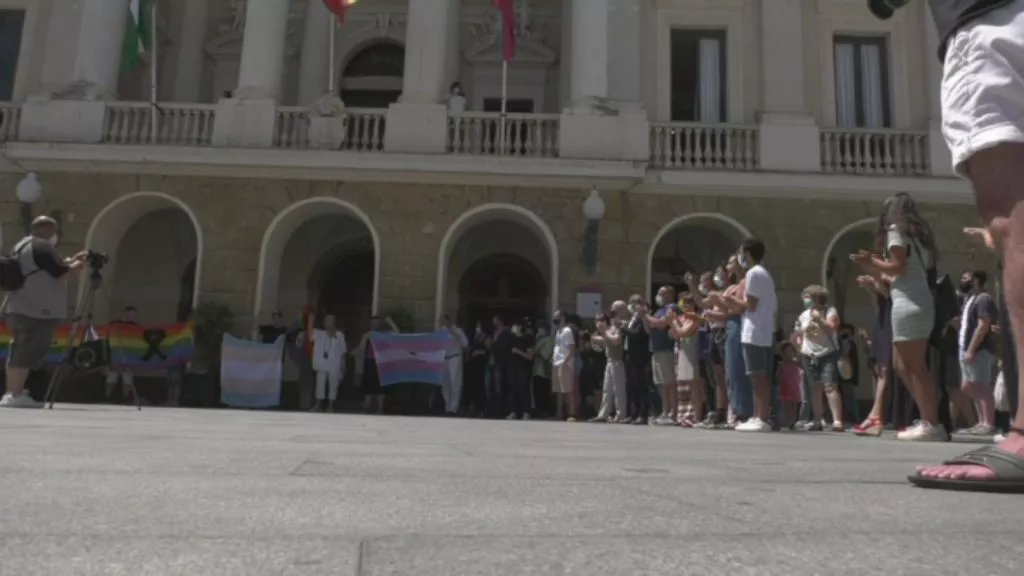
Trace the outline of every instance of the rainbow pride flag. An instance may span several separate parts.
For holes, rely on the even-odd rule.
[[[71,327],[71,323],[58,325],[56,329],[48,351],[45,356],[43,363],[47,366],[54,366],[59,364],[67,345]],[[0,322],[0,362],[6,362],[12,338],[10,328],[4,323]],[[105,338],[106,332],[106,326],[93,326],[90,333],[86,335],[85,341],[91,341]],[[82,333],[75,338],[78,343],[82,342]]]
[[[130,324],[110,323],[106,328],[106,337],[109,342],[111,363],[111,367],[130,368],[143,370],[167,368],[188,363],[195,357],[194,325],[190,322],[152,326],[145,326]]]
[[[127,367],[141,370],[166,368],[191,362],[195,354],[194,331],[192,323],[186,323],[151,326],[115,324],[92,326],[83,341],[107,340],[110,352],[111,365],[115,367]],[[59,365],[67,346],[72,324],[66,323],[58,325],[43,363],[46,367]],[[6,362],[12,338],[11,331],[5,323],[0,322],[0,362]],[[81,332],[76,338],[76,343],[83,342]]]

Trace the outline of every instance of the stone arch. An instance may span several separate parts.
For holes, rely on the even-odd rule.
[[[190,223],[194,234],[195,254],[187,259],[185,273],[193,266],[191,308],[195,308],[199,300],[203,257],[205,252],[203,230],[195,213],[185,202],[173,196],[161,192],[149,191],[140,191],[117,198],[106,206],[92,219],[85,238],[85,248],[107,253],[112,258],[104,270],[104,275],[107,279],[106,289],[112,289],[116,280],[118,254],[125,236],[145,218],[167,210],[172,210],[184,215]],[[94,306],[94,316],[100,320],[109,320],[109,298],[97,297]],[[79,281],[76,302],[80,304],[86,293],[88,282]],[[176,320],[178,303],[176,298],[174,303],[175,317],[166,320]],[[140,310],[141,320],[146,321],[147,315],[145,310]],[[180,273],[173,285],[180,286]]]
[[[735,242],[735,249],[744,240],[753,236],[747,228],[737,220],[721,213],[706,212],[686,214],[673,219],[660,229],[650,244],[647,260],[646,278],[645,289],[649,290],[653,282],[654,274],[654,260],[659,246],[666,237],[676,231],[695,226],[712,230]]]
[[[820,269],[821,285],[827,288],[832,292],[831,301],[839,310],[846,321],[848,313],[849,295],[858,294],[854,280],[858,272],[854,268],[854,264],[844,257],[858,249],[872,249],[873,226],[877,224],[877,218],[865,218],[846,225],[834,235],[827,245],[823,255]],[[835,269],[830,279],[830,262],[836,249],[846,244],[845,254],[836,257],[836,265],[844,270],[841,286],[834,282]],[[857,313],[853,316],[860,316],[865,314],[872,308],[869,300],[855,296],[854,308]],[[849,244],[852,235],[863,233],[869,238]]]
[[[441,241],[438,257],[435,293],[435,319],[441,316],[445,311],[448,282],[449,262],[453,249],[466,232],[486,222],[501,221],[512,222],[529,231],[537,238],[547,253],[548,263],[548,312],[553,313],[559,303],[559,255],[557,241],[547,224],[533,212],[525,208],[514,204],[500,203],[489,203],[469,210],[460,215],[448,228]]]
[[[283,210],[272,220],[264,234],[261,244],[253,312],[256,325],[277,306],[279,295],[279,279],[282,258],[288,243],[304,224],[323,216],[345,216],[359,222],[369,236],[372,244],[374,268],[372,282],[372,294],[371,313],[376,313],[379,299],[380,261],[380,238],[368,215],[354,204],[334,197],[318,196],[295,202]]]

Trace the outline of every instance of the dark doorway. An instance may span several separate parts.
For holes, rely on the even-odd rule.
[[[543,276],[536,266],[524,258],[510,254],[497,254],[482,258],[470,266],[460,279],[459,288],[460,305],[458,315],[460,324],[471,330],[479,321],[485,329],[490,327],[492,316],[502,315],[509,324],[528,317],[535,320],[543,315],[548,294]]]
[[[332,260],[327,266],[320,287],[320,294],[317,313],[319,319],[328,314],[335,315],[339,326],[343,331],[351,349],[358,344],[358,340],[368,329],[372,312],[374,268],[374,253],[372,249],[353,251],[331,256]]]
[[[354,90],[344,90],[341,94],[341,98],[347,107],[360,108],[388,108],[390,104],[395,103],[401,95],[401,90],[365,90],[358,89]]]
[[[534,102],[530,99],[510,99],[506,99],[506,112],[512,114],[526,114],[534,112]],[[484,98],[483,108],[485,112],[501,112],[501,98]]]
[[[194,289],[197,258],[193,258],[186,267],[182,275],[180,283],[179,300],[177,310],[177,322],[184,322],[188,320],[193,308]]]

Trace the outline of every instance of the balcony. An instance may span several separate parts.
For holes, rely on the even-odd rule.
[[[150,145],[210,146],[213,133],[215,117],[215,107],[211,104],[185,104],[169,103],[156,105],[138,102],[111,102],[107,106],[102,142],[107,144]],[[156,114],[156,124],[152,123]]]
[[[669,169],[743,171],[755,170],[759,167],[758,148],[758,130],[757,126],[706,125],[679,122],[667,123],[651,123],[650,131],[651,167]]]
[[[379,152],[384,150],[384,140],[387,109],[367,108],[346,108],[341,120],[343,124],[342,132],[343,136],[337,150],[359,152]],[[328,146],[311,140],[310,133],[312,119],[309,109],[302,107],[282,107],[278,108],[274,140],[274,147],[289,149],[321,149]]]
[[[839,129],[821,129],[821,163],[823,172],[828,173],[879,176],[931,176],[929,137],[928,132],[888,130]]]
[[[504,143],[502,137],[501,115],[497,113],[483,112],[466,112],[449,118],[449,126],[447,150],[450,153],[477,156],[499,156],[537,158],[551,158],[558,157],[559,127],[559,114],[505,114]]]

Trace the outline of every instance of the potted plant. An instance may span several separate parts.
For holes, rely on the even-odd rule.
[[[336,94],[330,93],[319,98],[313,103],[310,113],[309,138],[310,143],[313,147],[318,149],[335,150],[340,149],[345,140],[347,133],[347,124],[344,103]]]
[[[234,326],[234,314],[227,305],[215,302],[202,302],[196,309],[193,314],[195,346],[195,355],[190,372],[192,381],[201,388],[206,405],[215,405],[219,404],[219,378],[222,340],[225,333],[230,333]]]

